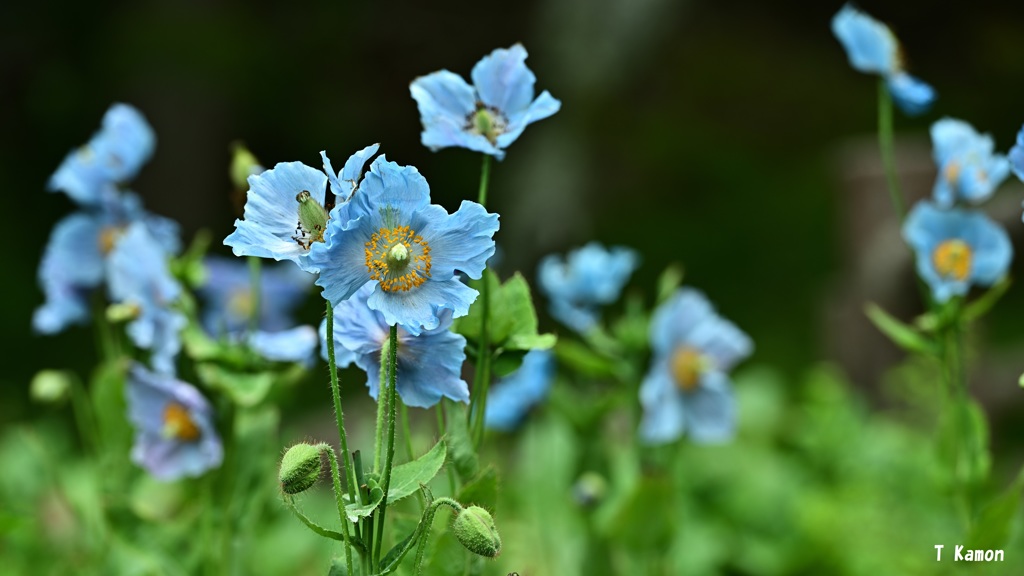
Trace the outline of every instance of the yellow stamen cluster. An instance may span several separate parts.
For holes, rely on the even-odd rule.
[[[967,243],[959,239],[951,239],[942,242],[935,248],[932,254],[932,262],[939,275],[944,277],[962,281],[966,279],[970,273],[973,256],[971,248]]]
[[[121,227],[115,226],[106,226],[100,232],[98,242],[101,253],[105,255],[110,253],[116,245],[117,241],[123,233],[124,231]]]
[[[200,430],[189,414],[185,407],[177,403],[173,402],[168,404],[163,413],[164,427],[164,432],[166,436],[183,441],[190,442],[198,440],[200,436]]]
[[[382,228],[365,243],[365,263],[370,274],[370,278],[379,282],[382,289],[388,292],[397,291],[406,291],[419,286],[430,277],[431,261],[429,244],[407,226],[398,226],[390,228]]]
[[[678,387],[686,392],[693,391],[699,383],[701,373],[703,372],[706,364],[704,357],[698,350],[688,346],[681,346],[675,350],[670,361],[670,369]]]
[[[955,184],[958,180],[961,169],[960,163],[954,161],[948,163],[944,171],[944,176],[947,182],[951,184]]]

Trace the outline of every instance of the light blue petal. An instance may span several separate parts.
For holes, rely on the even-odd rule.
[[[355,352],[346,348],[337,341],[337,327],[335,327],[335,360],[337,369],[344,368],[349,366],[355,362],[357,357]],[[320,343],[320,356],[325,362],[329,362],[328,357],[326,322],[326,317],[321,323],[319,327],[318,332]]]
[[[697,443],[718,443],[731,439],[735,429],[735,402],[728,377],[721,372],[714,371],[704,374],[697,389],[690,393],[683,393],[683,398],[687,430],[691,439]]]
[[[361,287],[371,280],[369,271],[365,263],[365,244],[378,229],[377,222],[378,214],[370,213],[348,223],[353,229],[345,230],[341,220],[333,218],[329,221],[324,243],[313,243],[308,256],[311,267],[321,271],[315,285],[323,287],[323,296],[336,307],[349,298]]]
[[[541,289],[551,301],[550,313],[565,324],[578,330],[580,326],[593,324],[587,316],[598,317],[599,305],[609,304],[618,299],[622,289],[639,263],[639,259],[635,252],[627,248],[617,247],[606,249],[598,243],[592,242],[581,248],[570,252],[564,260],[555,256],[544,257],[539,265],[538,282]]]
[[[1024,127],[1018,132],[1016,143],[1011,149],[1008,156],[1013,171],[1016,176],[1024,182]]]
[[[534,95],[535,74],[524,64],[528,54],[522,44],[516,44],[508,49],[497,49],[480,60],[473,68],[471,78],[481,101],[489,107],[494,108],[506,115],[525,110],[529,105]]]
[[[279,362],[294,362],[308,365],[312,363],[319,340],[317,330],[310,326],[303,325],[287,330],[273,332],[257,331],[250,336],[249,344],[253,349],[267,360]]]
[[[428,183],[414,166],[402,166],[388,160],[382,155],[375,159],[360,185],[360,193],[353,197],[350,217],[354,219],[364,215],[369,215],[377,222],[391,226],[398,224],[407,224],[410,216],[430,204],[430,192]],[[381,215],[382,209],[397,215],[394,222],[387,222],[387,217]]]
[[[518,426],[530,408],[544,399],[550,388],[555,366],[554,357],[550,351],[542,350],[530,350],[524,357],[520,367],[492,386],[489,392],[484,424],[489,428],[501,430],[510,430]]]
[[[936,98],[934,89],[926,83],[904,72],[897,72],[887,78],[887,85],[894,102],[906,114],[912,116],[922,114],[928,110]]]
[[[417,335],[421,330],[433,330],[441,324],[437,315],[443,307],[452,311],[454,317],[461,317],[467,314],[470,306],[476,299],[478,292],[464,284],[455,277],[448,280],[441,280],[436,277],[408,291],[385,292],[378,284],[368,300],[369,307],[382,313],[388,326],[398,324]]]
[[[972,229],[967,235],[973,251],[973,256],[971,272],[971,279],[973,283],[984,286],[989,286],[997,282],[1007,274],[1013,255],[1013,247],[1008,235],[1000,225],[992,221],[981,212],[969,214],[970,221],[968,224]]]
[[[442,70],[416,79],[410,86],[410,93],[417,103],[424,129],[421,135],[422,144],[433,150],[453,146],[462,147],[496,156],[501,160],[503,153],[492,145],[484,136],[468,132],[469,117],[476,111],[476,95],[473,89],[459,76],[446,70]]]
[[[290,260],[307,270],[314,271],[305,260],[306,250],[294,239],[298,222],[298,204],[296,197],[301,191],[308,191],[315,200],[323,206],[328,182],[326,174],[299,162],[278,163],[273,169],[249,177],[249,190],[244,211],[244,220],[235,220],[236,230],[225,239],[224,243],[231,247],[236,256],[250,255],[279,260]]]
[[[356,355],[367,355],[378,354],[389,337],[389,328],[382,315],[370,309],[367,304],[368,298],[374,293],[375,282],[367,282],[347,300],[341,302],[334,307],[334,332],[336,356],[344,349]],[[326,344],[324,344],[322,355],[326,361]]]
[[[456,213],[449,215],[445,209],[437,205],[428,206],[418,212],[413,222],[413,229],[417,231],[429,245],[432,265],[431,270],[434,275],[444,278],[453,275],[458,271],[479,280],[486,265],[486,261],[494,254],[495,246],[493,236],[499,228],[499,215],[487,212],[479,203],[464,200]]]
[[[567,300],[552,299],[548,310],[551,316],[566,326],[580,334],[584,334],[597,325],[600,319],[600,314],[598,309],[593,306],[585,306],[579,305]]]
[[[888,74],[895,70],[896,64],[897,41],[888,27],[847,3],[833,18],[831,24],[832,32],[844,47],[852,67],[859,71],[867,73]]]
[[[251,322],[251,273],[247,262],[243,259],[208,256],[204,259],[205,283],[196,291],[204,303],[202,317],[204,328],[213,336],[245,331]],[[258,328],[265,331],[275,332],[294,326],[293,313],[308,294],[314,279],[311,275],[290,264],[280,265],[263,264],[261,268],[259,294],[260,310]]]
[[[680,288],[672,296],[655,310],[652,316],[650,331],[651,345],[656,354],[669,355],[681,344],[690,342],[692,333],[706,322],[713,322],[717,317],[714,308],[703,292],[692,288]]]
[[[640,439],[645,443],[658,444],[672,442],[681,436],[686,425],[686,413],[681,395],[674,385],[674,381],[668,371],[666,361],[652,363],[652,367],[640,387],[640,396],[643,412],[639,430]]]
[[[462,366],[465,360],[465,338],[448,330],[436,330],[429,332],[424,332],[418,336],[408,334],[400,340],[399,351],[399,369],[396,382],[397,392],[407,406],[426,408],[434,406],[443,396],[458,402],[469,403],[469,387],[461,377]]]
[[[357,187],[362,175],[366,163],[380,148],[380,143],[376,143],[359,150],[348,158],[339,176],[342,181],[349,182],[351,188]]]
[[[561,103],[550,95],[548,91],[544,91],[537,98],[526,110],[512,114],[508,118],[508,125],[505,131],[496,138],[498,147],[505,148],[518,138],[528,124],[547,118],[560,110]]]

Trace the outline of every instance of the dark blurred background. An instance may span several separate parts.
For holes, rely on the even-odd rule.
[[[44,191],[46,181],[69,150],[87,141],[112,101],[132,103],[144,113],[158,134],[157,152],[133,185],[151,211],[179,220],[187,240],[202,228],[212,231],[216,252],[236,217],[227,174],[230,141],[241,140],[267,165],[296,159],[317,167],[322,148],[340,165],[351,152],[376,141],[394,161],[417,166],[431,184],[434,200],[450,209],[476,195],[479,155],[455,148],[433,153],[419,145],[420,123],[407,86],[414,77],[445,68],[467,77],[475,61],[495,48],[523,42],[540,91],[547,89],[564,104],[558,115],[530,126],[492,171],[491,209],[501,213],[505,273],[521,268],[532,282],[538,257],[595,240],[635,247],[644,261],[631,286],[651,297],[656,276],[672,261],[685,264],[688,283],[701,288],[757,342],[756,359],[795,375],[822,358],[840,362],[857,383],[876,396],[881,369],[900,357],[863,319],[862,302],[874,298],[905,318],[917,311],[912,269],[887,204],[875,143],[876,80],[852,70],[828,23],[842,2],[767,3],[758,1],[586,0],[503,2],[258,2],[195,0],[176,2],[77,3],[7,2],[0,6],[0,217],[5,233],[0,421],[22,420],[42,410],[28,402],[27,383],[42,368],[88,369],[96,356],[87,327],[48,337],[31,334],[31,311],[43,301],[35,272],[51,227],[74,207],[65,196]],[[926,129],[944,114],[964,119],[1008,149],[1024,119],[1024,4],[981,0],[951,10],[923,2],[861,2],[862,9],[891,24],[902,42],[912,73],[933,84],[940,97],[930,114],[912,120],[897,114],[898,148],[905,186],[911,194],[927,194],[934,175]],[[986,344],[974,382],[976,393],[1006,407],[1021,395],[1015,379],[1024,369],[1024,289],[1016,286],[974,341]],[[990,205],[990,212],[1008,226],[1021,253],[1020,185],[1015,180]]]

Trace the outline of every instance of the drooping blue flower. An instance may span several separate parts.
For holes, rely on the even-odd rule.
[[[1013,171],[1018,178],[1024,181],[1024,126],[1018,133],[1016,142],[1009,152],[1008,157]]]
[[[441,309],[436,327],[414,334],[400,326],[398,330],[398,341],[396,383],[397,393],[407,406],[427,408],[436,405],[443,396],[461,402],[469,402],[468,384],[461,378],[461,369],[465,359],[465,337],[449,331],[452,321],[452,310]],[[366,283],[350,297],[334,306],[334,336],[336,363],[340,368],[353,363],[367,373],[367,384],[371,397],[378,398],[382,349],[389,339],[390,326],[381,312],[371,310],[367,304],[374,294],[374,284]],[[326,319],[320,326],[321,354],[326,360]]]
[[[559,255],[548,255],[539,263],[538,276],[539,285],[550,301],[549,311],[553,317],[578,332],[586,332],[596,325],[600,316],[600,307],[614,302],[618,299],[622,289],[639,264],[639,257],[633,250],[622,247],[604,248],[599,242],[591,242],[581,248],[571,251],[564,260]]]
[[[974,204],[988,199],[999,185],[1010,175],[1010,163],[1004,155],[994,153],[994,142],[990,135],[977,133],[970,124],[957,119],[945,118],[934,123],[931,127],[934,159],[939,169],[939,175],[934,186],[933,195],[936,202],[942,208],[950,208],[958,199]]]
[[[89,317],[88,294],[104,282],[105,276],[105,260],[129,225],[135,221],[145,226],[167,254],[176,253],[180,248],[178,225],[171,220],[150,214],[143,210],[140,199],[133,194],[125,193],[112,196],[86,210],[73,213],[62,220],[54,227],[40,263],[38,279],[46,297],[45,303],[36,310],[33,317],[33,328],[40,333],[51,334],[59,332],[70,325],[85,323]]]
[[[928,202],[922,201],[915,205],[907,217],[902,230],[903,238],[915,250],[917,273],[929,286],[936,301],[940,303],[948,301],[953,295],[965,295],[972,285],[991,286],[1006,274],[1014,253],[1006,231],[979,211],[955,209],[942,210]]]
[[[453,146],[462,147],[492,155],[501,160],[504,155],[504,149],[517,139],[528,124],[551,116],[560,109],[560,103],[545,90],[534,100],[535,74],[524,64],[528,54],[522,45],[517,44],[508,49],[496,49],[474,66],[471,76],[474,85],[470,86],[459,75],[443,70],[415,79],[410,86],[411,95],[416,100],[424,129],[421,136],[422,144],[433,150]]]
[[[493,237],[498,228],[498,215],[489,213],[479,204],[464,200],[456,213],[450,214],[441,206],[430,204],[429,187],[424,177],[413,167],[399,165],[380,156],[371,164],[349,206],[349,221],[332,217],[323,243],[314,244],[309,253],[310,264],[321,272],[316,284],[324,288],[323,295],[336,307],[369,282],[374,291],[367,301],[369,308],[381,312],[389,325],[400,324],[411,333],[438,328],[441,308],[451,309],[455,318],[465,315],[478,292],[459,281],[456,270],[476,279],[481,277],[487,259],[495,252]]]
[[[904,69],[899,43],[889,27],[855,8],[851,4],[847,4],[832,18],[832,32],[844,47],[852,67],[861,72],[880,75],[886,79],[888,89],[897,105],[907,114],[914,115],[926,112],[936,97],[934,91],[929,85],[907,73]]]
[[[149,372],[137,363],[130,369],[126,390],[128,417],[136,429],[135,438],[131,453],[132,461],[144,468],[155,478],[166,481],[198,476],[210,469],[220,466],[223,458],[222,445],[213,422],[213,411],[208,402],[194,386],[167,376]]]
[[[493,385],[488,394],[485,418],[485,425],[489,428],[506,431],[511,430],[518,426],[530,408],[542,401],[546,396],[551,385],[555,368],[554,356],[547,350],[531,350],[524,356],[521,367]]]
[[[685,432],[696,442],[717,442],[729,439],[733,434],[735,422],[735,406],[728,371],[753,351],[753,343],[747,335],[730,322],[718,316],[711,304],[701,291],[682,287],[653,313],[650,331],[653,360],[640,389],[640,399],[644,412],[639,432],[644,442],[659,443],[674,441]]]
[[[181,347],[180,332],[187,322],[185,316],[173,306],[181,293],[181,286],[171,275],[168,268],[168,254],[144,225],[138,222],[130,225],[116,244],[107,261],[108,292],[113,302],[134,306],[137,311],[136,317],[129,322],[126,329],[128,335],[137,346],[151,352],[150,363],[157,372],[174,375],[174,361]]]
[[[220,336],[243,331],[249,327],[255,303],[251,288],[251,273],[245,260],[208,255],[204,261],[206,276],[204,283],[196,292],[205,303],[202,315],[203,326],[211,335]],[[293,314],[309,292],[314,280],[310,275],[290,265],[262,265],[260,273],[259,299],[260,309],[257,325],[259,329],[270,332],[284,330],[295,325]]]
[[[347,162],[341,173],[335,175],[325,152],[321,152],[325,170],[318,170],[298,162],[279,163],[274,168],[248,178],[249,188],[244,209],[244,219],[235,221],[235,230],[224,240],[224,244],[230,246],[236,256],[253,256],[294,261],[303,271],[318,272],[310,263],[308,257],[311,246],[323,241],[328,223],[336,219],[347,221],[347,202],[357,186],[362,168],[368,158],[377,152],[379,145],[373,144],[354,154]],[[330,182],[332,198],[328,199],[327,191]]]
[[[62,191],[80,204],[91,205],[110,200],[117,192],[118,186],[133,178],[151,155],[155,146],[155,137],[152,130],[140,112],[130,105],[117,103],[111,106],[105,114],[99,131],[95,133],[88,143],[68,154],[47,185],[49,191]]]

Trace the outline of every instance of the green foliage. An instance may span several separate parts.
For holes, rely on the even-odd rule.
[[[537,316],[534,308],[529,286],[524,277],[518,271],[502,285],[491,270],[486,270],[481,280],[470,282],[471,286],[479,289],[482,282],[488,282],[490,291],[489,298],[490,313],[489,318],[490,343],[496,354],[506,351],[524,352],[533,349],[548,349],[555,345],[556,339],[553,334],[539,334]],[[454,321],[452,329],[472,341],[479,341],[483,309],[479,303],[470,308],[469,314]]]
[[[938,347],[935,342],[913,327],[900,321],[875,304],[869,302],[864,309],[868,317],[882,333],[886,335],[893,343],[907,351],[933,356],[938,356]]]
[[[388,505],[394,503],[416,492],[422,485],[426,485],[437,475],[445,460],[447,453],[445,440],[441,439],[429,451],[415,460],[398,465],[393,468],[388,495]]]

